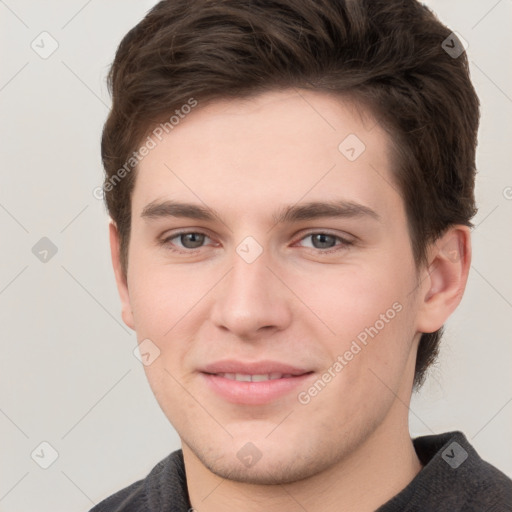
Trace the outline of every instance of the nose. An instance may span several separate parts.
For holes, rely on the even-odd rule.
[[[266,250],[259,257],[251,262],[235,252],[232,258],[232,269],[216,288],[211,314],[211,320],[219,328],[230,332],[237,337],[247,340],[254,340],[266,333],[270,333],[284,329],[290,324],[292,315],[291,306],[291,293],[283,283],[282,276],[276,277],[280,272]]]

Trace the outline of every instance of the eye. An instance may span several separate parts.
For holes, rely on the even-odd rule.
[[[181,252],[185,252],[194,250],[202,247],[206,239],[210,239],[206,234],[199,232],[181,232],[168,237],[161,241],[161,244],[165,246],[169,246],[170,250],[175,250]],[[180,251],[179,249],[185,249],[185,251]],[[175,249],[172,246],[178,247],[178,249]]]
[[[327,253],[334,252],[348,248],[353,242],[340,236],[324,232],[312,232],[302,237],[298,242],[303,247],[319,251],[321,253]],[[207,240],[211,240],[209,236],[201,232],[188,232],[188,231],[173,234],[160,241],[160,244],[170,250],[176,252],[187,253],[194,252],[194,250],[202,248]],[[302,244],[309,239],[311,244]]]
[[[334,251],[343,249],[353,244],[354,243],[350,241],[337,235],[321,232],[316,232],[308,234],[299,241],[300,242],[310,239],[312,244],[308,246],[303,246],[306,247],[321,250],[321,252],[333,252],[325,249],[334,249]]]

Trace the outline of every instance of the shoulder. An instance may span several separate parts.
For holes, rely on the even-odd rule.
[[[150,512],[167,509],[173,504],[173,510],[188,510],[188,498],[182,451],[178,449],[159,462],[144,479],[139,480],[111,495],[93,507],[89,512]]]
[[[92,508],[89,512],[127,512],[146,511],[146,498],[144,488],[145,479],[141,479],[110,496],[106,498]]]
[[[489,512],[493,512],[512,511],[512,480],[499,470],[484,460],[480,459],[478,466],[474,468],[473,473],[467,476],[468,494],[468,511],[478,511],[485,510]]]
[[[512,512],[512,480],[495,467],[483,460],[462,432],[454,431],[441,434],[418,437],[413,440],[414,446],[423,468],[407,487],[383,506],[379,508],[379,512],[416,512],[420,511],[455,512]]]
[[[457,503],[464,506],[460,509],[468,512],[485,510],[490,512],[507,511],[512,511],[512,480],[501,471],[480,457],[475,449],[462,432],[457,431],[431,436],[427,436],[414,440],[415,446],[418,452],[430,458],[423,470],[430,468],[434,470],[428,479],[432,485],[442,487]]]

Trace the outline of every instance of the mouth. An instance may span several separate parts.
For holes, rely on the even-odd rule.
[[[290,378],[295,377],[295,375],[289,374],[284,374],[277,372],[265,374],[253,374],[231,373],[223,373],[211,374],[231,380],[235,380],[241,382],[263,382],[271,380],[275,380],[285,378]]]
[[[234,404],[245,405],[262,405],[271,403],[291,395],[294,390],[301,385],[305,386],[306,381],[311,378],[314,372],[310,370],[270,361],[253,363],[243,363],[235,361],[223,361],[206,366],[201,370],[200,374],[208,387],[216,395],[224,400]]]

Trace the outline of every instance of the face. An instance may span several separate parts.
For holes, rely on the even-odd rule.
[[[407,407],[396,408],[396,394],[407,402],[412,384],[420,310],[416,296],[417,273],[413,258],[403,201],[394,183],[389,155],[389,135],[370,116],[346,101],[320,92],[285,90],[242,100],[219,101],[196,108],[140,162],[132,200],[132,223],[128,259],[127,285],[120,284],[124,320],[151,349],[145,371],[158,403],[179,434],[185,451],[221,477],[256,483],[285,483],[315,474],[342,460],[381,430],[407,424]]]

